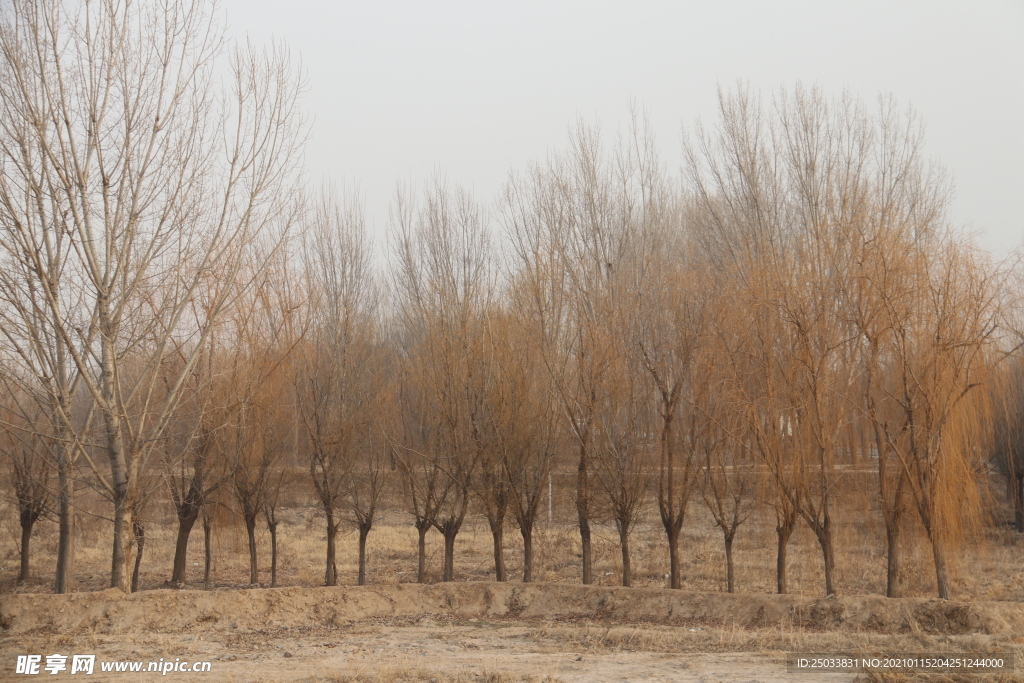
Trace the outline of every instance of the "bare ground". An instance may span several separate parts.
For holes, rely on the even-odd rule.
[[[912,598],[893,600],[872,596],[819,599],[806,596],[747,595],[577,585],[467,582],[429,585],[406,584],[360,587],[227,590],[156,590],[127,595],[114,590],[66,595],[12,594],[0,596],[0,679],[12,678],[16,654],[89,653],[108,660],[184,659],[213,662],[212,675],[168,674],[176,680],[268,681],[415,681],[504,683],[518,681],[773,681],[821,679],[786,672],[785,652],[1024,652],[1024,604],[1008,602],[959,602]],[[157,675],[97,674],[89,680],[146,680]],[[1016,674],[989,677],[1001,681],[1024,680]],[[834,681],[853,680],[851,675],[827,675]]]

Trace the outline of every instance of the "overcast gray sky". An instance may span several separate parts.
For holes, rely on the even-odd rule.
[[[612,133],[627,121],[630,100],[649,110],[666,162],[678,166],[682,130],[699,118],[714,121],[717,85],[731,87],[739,78],[765,93],[801,81],[838,95],[845,87],[870,105],[881,92],[914,106],[927,125],[927,152],[946,166],[957,184],[953,219],[978,233],[981,243],[1001,254],[1022,245],[1024,224],[1024,0],[929,1],[639,2],[570,1],[470,2],[344,2],[325,0],[224,0],[231,35],[262,42],[281,37],[301,56],[310,81],[305,105],[315,120],[307,157],[311,178],[358,184],[366,198],[368,223],[379,238],[387,223],[387,209],[397,181],[424,182],[436,168],[486,201],[495,196],[509,172],[566,145],[568,126],[580,116]]]

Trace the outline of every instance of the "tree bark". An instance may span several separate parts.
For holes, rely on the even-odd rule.
[[[454,580],[454,546],[459,527],[445,529],[444,535],[444,553],[443,582],[450,582]]]
[[[62,444],[58,444],[58,516],[59,534],[55,575],[54,592],[58,594],[67,593],[73,591],[73,582],[72,578],[74,547],[74,483],[71,474],[71,458],[67,448]]]
[[[592,562],[591,531],[589,521],[589,492],[588,469],[588,456],[586,446],[580,448],[580,453],[577,474],[577,498],[576,503],[581,541],[582,567],[582,584],[587,585],[592,583]]]
[[[826,516],[823,524],[814,529],[816,537],[823,555],[825,584],[826,596],[831,596],[836,594],[834,582],[834,563],[835,559],[831,531],[830,518]]]
[[[75,458],[74,451],[68,448],[65,438],[68,432],[63,421],[67,413],[69,387],[67,373],[66,348],[62,340],[58,340],[56,346],[57,367],[56,378],[59,389],[57,399],[59,410],[52,423],[62,425],[56,442],[58,486],[57,499],[59,533],[55,577],[55,593],[60,594],[73,591],[74,524],[74,486],[73,471]],[[61,317],[54,311],[54,323]],[[56,291],[56,282],[52,288]]]
[[[631,586],[631,571],[628,532],[628,527],[620,521],[617,523],[620,540],[620,546],[622,562],[622,575],[621,582],[623,586],[627,587]]]
[[[675,589],[681,589],[681,570],[679,558],[679,542],[680,528],[666,528],[669,549],[670,569],[670,588]]]
[[[663,422],[660,437],[661,454],[659,469],[658,503],[661,520],[665,531],[669,548],[669,560],[670,564],[669,585],[671,589],[681,589],[681,566],[679,558],[679,539],[689,496],[677,496],[682,509],[676,510],[677,493],[675,482],[675,453],[672,447],[672,434],[675,406],[674,400],[669,400],[663,392],[661,414]]]
[[[532,582],[532,569],[533,557],[532,534],[532,524],[525,524],[520,526],[520,532],[523,539],[524,547],[523,574],[523,582],[526,583]]]
[[[115,483],[114,520],[114,532],[111,571],[111,588],[118,588],[126,593],[131,592],[131,573],[129,569],[131,561],[131,550],[134,539],[132,510],[127,500],[127,494]]]
[[[943,541],[939,538],[937,533],[932,533],[930,538],[933,551],[933,558],[935,567],[937,584],[937,592],[940,599],[948,600],[950,596],[950,592],[946,562],[946,550]]]
[[[272,588],[277,586],[277,566],[278,556],[277,533],[277,528],[278,524],[275,520],[274,522],[268,522],[268,527],[271,538],[271,548],[272,552],[271,565],[271,586]]]
[[[426,569],[425,546],[425,536],[430,527],[429,523],[425,523],[421,521],[417,521],[416,526],[418,533],[418,559],[417,582],[421,584],[426,583],[425,568]]]
[[[727,593],[735,593],[734,571],[733,552],[732,554],[733,547],[734,533],[725,534],[724,540],[727,570]]]
[[[145,534],[144,527],[136,516],[133,520],[133,530],[134,540],[137,547],[131,581],[131,592],[137,592],[139,589],[139,575],[145,541]]]
[[[776,568],[777,580],[777,590],[779,594],[786,594],[788,589],[787,586],[787,555],[788,543],[796,522],[796,517],[792,516],[791,518],[784,520],[778,524],[776,528],[777,536],[777,564]]]
[[[326,512],[327,538],[325,580],[325,586],[337,586],[336,550],[336,538],[338,527],[333,518],[333,509]]]
[[[902,514],[904,509],[905,487],[905,476],[901,473],[896,483],[891,504],[888,497],[884,470],[885,466],[880,455],[880,463],[879,467],[882,514],[886,532],[887,556],[886,585],[886,596],[890,598],[899,597],[902,582],[900,556]]]
[[[255,536],[256,516],[254,514],[250,516],[246,515],[244,520],[247,532],[250,563],[250,585],[255,586],[259,583],[258,575],[257,554],[257,549]]]
[[[899,558],[900,538],[900,522],[898,512],[885,515],[887,550],[887,566],[886,597],[891,598],[899,597],[902,581]]]
[[[23,513],[21,520],[21,527],[22,531],[21,535],[20,556],[20,570],[17,582],[21,583],[30,579],[30,545],[31,537],[34,521],[30,516]]]
[[[361,586],[366,585],[366,543],[368,535],[372,527],[372,523],[367,522],[359,524],[358,557],[358,575],[357,584]]]
[[[211,543],[212,529],[212,520],[204,505],[203,520],[204,544],[204,569],[203,586],[204,590],[208,590],[210,585],[210,581],[212,562],[212,547]]]
[[[133,525],[135,482],[135,456],[126,448],[121,417],[116,408],[117,402],[114,372],[116,365],[115,343],[117,332],[109,310],[109,297],[105,294],[100,294],[96,305],[100,329],[100,387],[107,454],[111,470],[111,484],[114,507],[114,530],[111,561],[111,586],[127,593],[131,591],[131,551],[134,540]]]
[[[185,584],[186,580],[187,554],[187,550],[190,533],[199,515],[199,508],[195,507],[193,512],[185,516],[178,516],[178,528],[172,572],[171,582],[175,584]]]
[[[491,529],[493,541],[493,548],[495,567],[495,573],[496,581],[501,582],[506,581],[506,573],[503,555],[503,524],[493,525]]]

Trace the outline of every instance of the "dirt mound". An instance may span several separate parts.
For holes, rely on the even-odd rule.
[[[151,631],[170,633],[197,629],[224,630],[344,624],[365,619],[434,616],[443,618],[524,619],[587,619],[621,623],[702,624],[752,628],[785,627],[812,630],[842,630],[880,633],[981,634],[1024,633],[1024,603],[960,602],[919,599],[888,599],[878,596],[817,599],[801,596],[707,593],[654,589],[586,586],[552,583],[525,584],[481,582],[425,585],[409,584],[359,587],[259,589],[214,591],[158,590],[126,595],[116,590],[65,595],[19,594],[0,596],[0,626],[6,634],[41,632],[133,633]]]

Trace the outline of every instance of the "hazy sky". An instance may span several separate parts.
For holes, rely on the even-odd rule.
[[[893,93],[901,104],[912,104],[927,124],[927,153],[945,165],[957,183],[953,219],[978,233],[982,244],[1002,254],[1021,245],[1024,230],[1024,0],[803,2],[564,2],[414,2],[302,0],[224,0],[230,33],[260,42],[283,38],[301,57],[310,81],[305,103],[315,122],[307,155],[311,178],[358,184],[365,196],[369,226],[379,238],[386,226],[388,205],[397,181],[423,182],[437,169],[488,201],[496,195],[509,172],[566,145],[568,126],[582,116],[612,134],[626,122],[630,100],[649,110],[666,163],[679,166],[681,131],[699,118],[714,121],[717,88],[743,79],[767,95],[780,86],[819,84],[830,96],[847,88],[871,106],[880,93]]]

